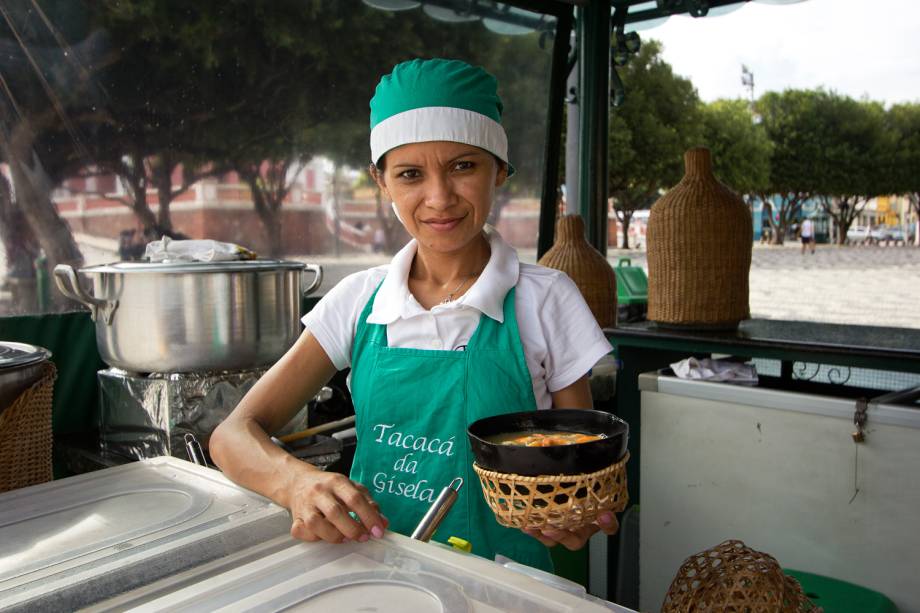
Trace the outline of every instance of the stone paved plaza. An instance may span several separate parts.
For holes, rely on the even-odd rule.
[[[751,309],[753,317],[766,318],[920,328],[920,247],[842,247],[818,245],[815,254],[801,255],[799,244],[768,246],[754,244],[751,274]],[[296,259],[323,264],[325,272],[324,291],[349,273],[388,262],[389,256],[369,254],[350,254],[338,258],[331,256],[307,256]],[[81,244],[88,265],[117,260],[114,246]],[[630,257],[633,264],[647,269],[645,251],[611,249],[607,256],[613,265],[619,257]],[[536,258],[535,250],[521,250],[520,255],[523,261],[533,262]]]
[[[763,318],[920,328],[920,249],[913,247],[844,247],[818,245],[815,254],[801,254],[800,244],[779,246],[754,245],[750,282],[750,303],[753,317]],[[629,252],[634,265],[641,265],[647,269],[644,252]],[[612,250],[609,255],[612,262],[620,254]]]
[[[753,317],[779,319],[920,328],[920,249],[913,247],[842,247],[818,245],[815,254],[801,255],[800,245],[767,246],[756,244],[753,250],[751,277],[751,309]],[[351,255],[340,258],[326,257],[303,258],[324,264],[328,278],[323,284],[326,288],[352,271],[388,261],[384,256]],[[611,250],[607,256],[614,265],[619,257],[630,257],[633,264],[647,269],[645,252],[634,250]],[[532,250],[522,250],[520,254],[523,261],[535,261],[536,253]]]

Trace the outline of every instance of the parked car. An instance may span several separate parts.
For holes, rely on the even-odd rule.
[[[910,225],[906,233],[903,228],[899,227],[889,228],[888,233],[888,240],[898,243],[906,243],[913,242],[916,235],[915,226]]]
[[[870,228],[867,226],[852,226],[847,230],[846,239],[847,243],[859,243],[866,242],[870,237]]]
[[[893,230],[885,225],[880,225],[874,227],[869,230],[869,237],[872,242],[879,243],[891,240],[890,232]]]

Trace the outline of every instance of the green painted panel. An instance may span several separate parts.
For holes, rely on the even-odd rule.
[[[0,318],[0,340],[22,342],[44,347],[53,353],[52,360],[58,368],[58,378],[55,385],[53,407],[53,431],[55,435],[89,431],[96,427],[98,419],[98,392],[96,372],[106,367],[97,350],[95,336],[95,326],[87,311],[54,314]]]

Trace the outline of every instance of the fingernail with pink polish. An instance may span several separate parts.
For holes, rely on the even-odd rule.
[[[370,538],[368,534],[363,534],[358,538],[359,542],[367,542],[369,539]]]
[[[603,525],[608,525],[612,523],[612,515],[609,513],[604,513],[598,518],[598,522]]]
[[[374,526],[371,530],[371,534],[376,538],[382,538],[384,533],[382,528],[378,526]]]

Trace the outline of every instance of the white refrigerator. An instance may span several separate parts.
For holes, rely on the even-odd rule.
[[[847,581],[879,592],[891,598],[902,612],[920,611],[920,408],[918,391],[887,395],[863,405],[866,418],[862,443],[854,440],[857,399],[710,382],[683,380],[655,372],[640,375],[641,418],[640,610],[657,610],[682,562],[689,556],[730,539],[740,539],[753,548],[773,555],[782,566]]]

